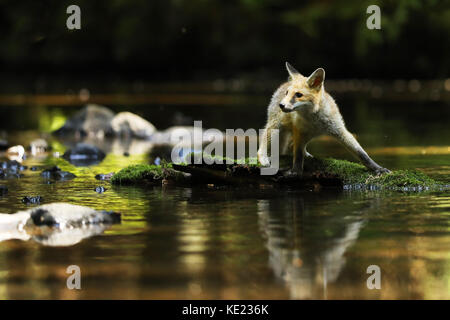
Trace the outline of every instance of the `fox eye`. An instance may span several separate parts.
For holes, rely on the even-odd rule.
[[[299,92],[296,92],[295,95],[298,99],[299,98],[303,96],[303,94]]]
[[[288,95],[288,91],[286,91],[286,97]]]

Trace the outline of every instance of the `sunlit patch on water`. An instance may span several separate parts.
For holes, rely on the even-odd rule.
[[[450,155],[450,146],[411,146],[409,147],[392,147],[372,148],[367,150],[372,154],[379,155],[391,155],[389,156],[396,155]]]

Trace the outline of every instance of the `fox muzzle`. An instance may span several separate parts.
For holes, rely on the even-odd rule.
[[[279,106],[281,110],[285,113],[287,113],[291,112],[295,110],[295,107],[290,104],[288,105],[286,105],[282,103],[280,103]]]

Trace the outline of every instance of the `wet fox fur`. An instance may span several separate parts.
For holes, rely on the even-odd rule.
[[[261,138],[258,154],[258,160],[264,166],[270,165],[270,160],[268,154],[271,144],[271,129],[279,129],[280,144],[280,153],[285,154],[292,150],[293,156],[293,166],[289,173],[302,176],[304,157],[312,157],[306,150],[307,144],[315,137],[322,135],[329,135],[336,138],[369,169],[378,174],[391,171],[380,166],[370,158],[354,137],[346,128],[342,117],[334,100],[324,89],[325,70],[319,67],[308,77],[304,76],[288,63],[285,64],[290,77],[289,81],[282,84],[274,93],[268,108],[268,120]]]

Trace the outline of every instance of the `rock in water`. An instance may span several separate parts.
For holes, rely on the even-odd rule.
[[[68,119],[62,127],[54,132],[55,134],[62,135],[68,135],[79,134],[82,136],[94,136],[101,137],[114,134],[110,123],[114,117],[114,113],[109,109],[105,107],[93,104],[89,104],[73,116],[72,118]]]
[[[98,193],[102,193],[106,191],[107,189],[105,187],[101,186],[96,186],[98,187],[94,188],[94,191]]]
[[[22,161],[24,158],[25,154],[25,150],[23,146],[21,145],[16,145],[18,146],[14,146],[7,149],[6,154],[6,155],[10,160],[15,161],[22,162]]]
[[[42,170],[41,176],[46,179],[62,180],[62,181],[66,180],[70,180],[76,177],[77,176],[72,173],[64,171],[63,171],[57,166],[55,166],[50,168],[43,171]]]
[[[116,115],[113,120],[111,124],[115,134],[119,136],[130,137],[138,138],[143,139],[149,138],[156,130],[153,124],[152,124],[138,115],[128,112],[121,112]]]
[[[22,202],[26,204],[40,204],[41,200],[42,202],[43,200],[41,196],[34,196],[36,197],[30,196],[24,196],[26,197],[22,198]]]
[[[0,168],[12,172],[18,172],[27,169],[27,167],[22,165],[21,164],[21,163],[15,160],[9,160],[11,161],[6,161],[0,162]]]
[[[20,164],[18,161],[14,160],[9,160],[11,161],[6,161],[0,162],[0,179],[19,178],[23,176],[19,173],[22,171],[26,169],[27,169],[27,167]]]
[[[29,150],[30,150],[32,155],[35,155],[39,153],[43,153],[49,150],[49,146],[46,140],[39,138],[40,139],[36,139],[30,142]]]
[[[13,214],[0,214],[0,241],[12,239],[33,240],[42,244],[50,246],[66,246],[73,245],[84,239],[101,233],[112,224],[120,222],[120,213],[105,211],[98,211],[87,207],[63,203],[53,203]]]
[[[111,180],[111,179],[114,174],[114,172],[110,172],[112,173],[104,174],[97,174],[95,177],[95,179],[100,180],[107,180],[107,181]]]
[[[63,158],[73,164],[77,166],[87,166],[99,163],[105,158],[105,153],[101,150],[95,146],[88,144],[82,143],[78,143],[74,148],[70,149],[64,153]]]
[[[114,112],[107,108],[99,105],[89,104],[65,122],[62,127],[54,132],[54,134],[61,135],[69,135],[85,137],[91,137],[102,138],[106,136],[118,136],[142,139],[146,139],[156,132],[156,128],[151,123],[139,116],[130,112],[122,112],[115,115]]]

